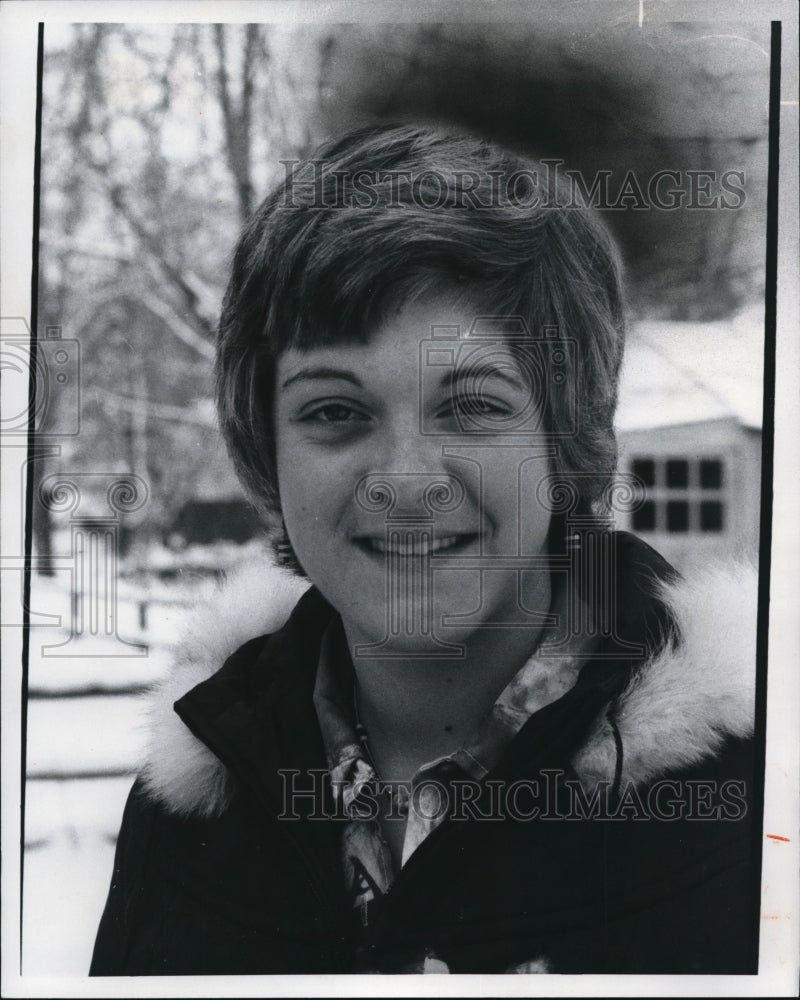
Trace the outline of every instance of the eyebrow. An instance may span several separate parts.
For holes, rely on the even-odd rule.
[[[331,367],[310,367],[302,369],[282,382],[281,388],[285,389],[298,382],[309,381],[343,380],[359,388],[363,388],[363,383],[354,373],[346,369],[339,369]],[[495,377],[516,389],[527,391],[527,387],[521,378],[503,369],[492,369],[480,374],[489,377]],[[474,374],[462,369],[445,373],[440,380],[440,386],[451,389],[460,381],[474,378]]]
[[[466,379],[474,382],[476,374],[480,374],[481,380],[486,377],[495,377],[515,389],[528,392],[529,388],[522,378],[504,369],[487,369],[476,372],[462,369],[446,373],[439,382],[441,386],[452,389],[457,383]]]
[[[299,381],[317,381],[337,379],[346,381],[362,389],[363,385],[357,376],[347,369],[340,369],[329,367],[310,367],[302,369],[282,382],[281,388],[285,389],[289,386]]]

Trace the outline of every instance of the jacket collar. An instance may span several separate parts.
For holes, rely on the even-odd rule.
[[[280,809],[284,791],[280,772],[297,771],[304,773],[325,767],[323,742],[312,700],[321,634],[335,613],[319,592],[312,588],[303,594],[287,621],[276,633],[243,647],[227,660],[221,669],[177,700],[174,707],[176,714],[196,738],[212,751],[224,766],[254,790],[268,807]]]
[[[142,777],[151,795],[180,815],[214,816],[224,810],[231,795],[230,769],[272,801],[280,792],[275,766],[301,770],[326,767],[324,749],[312,699],[321,634],[334,613],[317,591],[265,562],[246,570],[217,593],[189,627],[189,637],[171,673],[153,692],[150,710],[150,734]],[[695,763],[715,753],[727,737],[747,737],[752,730],[755,653],[756,574],[753,568],[738,563],[708,567],[689,582],[668,574],[656,553],[629,536],[620,536],[619,633],[605,638],[598,657],[585,664],[572,695],[586,714],[572,764],[586,786],[618,778],[638,784]],[[504,763],[521,765],[539,739],[558,740],[558,732],[547,734],[547,712],[538,714],[526,740],[514,740]],[[630,658],[618,656],[619,639],[643,638],[648,651],[632,676]],[[551,677],[557,660],[540,655],[529,662],[534,679]]]

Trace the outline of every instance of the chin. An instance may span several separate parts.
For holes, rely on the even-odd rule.
[[[346,623],[353,627],[358,655],[374,657],[399,658],[417,657],[426,658],[462,659],[470,639],[480,627],[480,622],[473,619],[480,606],[479,588],[475,587],[475,594],[461,595],[459,600],[437,600],[424,606],[421,602],[399,602],[393,614],[389,614],[384,603],[371,615],[364,615],[364,605],[360,606],[348,623],[346,614],[342,615]],[[454,615],[471,617],[469,623],[446,626],[441,622]]]

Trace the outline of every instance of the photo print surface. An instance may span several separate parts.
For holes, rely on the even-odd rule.
[[[19,529],[2,565],[24,588],[7,624],[23,634],[20,975],[50,978],[344,974],[569,974],[757,976],[764,940],[762,870],[793,834],[763,825],[775,410],[778,155],[782,21],[727,5],[702,20],[648,4],[500,5],[404,5],[378,15],[299,12],[227,23],[43,19],[33,313],[2,318],[4,367],[32,383],[31,401],[3,425],[3,445],[18,456]]]

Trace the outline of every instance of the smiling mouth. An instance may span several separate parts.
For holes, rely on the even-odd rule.
[[[416,535],[408,532],[403,539],[400,532],[392,532],[388,540],[384,537],[362,537],[353,539],[359,547],[370,554],[384,556],[388,555],[406,558],[418,558],[445,552],[450,553],[460,550],[478,539],[476,534],[464,534],[444,536],[440,538],[432,539],[427,535]]]

